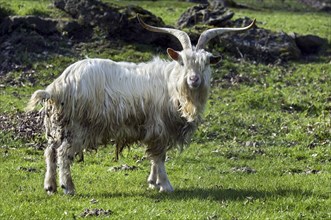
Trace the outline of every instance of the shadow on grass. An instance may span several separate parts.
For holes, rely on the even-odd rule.
[[[281,189],[274,191],[266,191],[238,189],[225,189],[211,188],[207,189],[203,188],[196,188],[192,189],[179,189],[173,193],[152,195],[153,198],[158,199],[188,200],[189,199],[213,200],[218,201],[229,200],[234,201],[238,200],[257,199],[272,197],[283,197],[291,195],[306,195],[308,196],[312,194],[310,193],[303,192],[299,190],[287,189]]]
[[[280,189],[273,191],[254,190],[236,189],[205,188],[194,188],[192,189],[178,189],[171,193],[161,193],[154,191],[148,191],[144,193],[137,193],[139,194],[125,192],[121,193],[102,193],[95,196],[99,196],[107,198],[116,197],[121,197],[125,196],[129,197],[136,196],[148,197],[156,201],[169,200],[186,200],[197,199],[204,200],[227,201],[237,201],[244,200],[261,199],[271,197],[286,197],[291,195],[296,196],[310,196],[313,194],[309,192],[304,192],[300,190],[294,189]]]

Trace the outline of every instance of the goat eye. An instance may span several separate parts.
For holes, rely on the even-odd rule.
[[[183,61],[179,60],[178,62],[181,66],[185,66],[184,65]]]

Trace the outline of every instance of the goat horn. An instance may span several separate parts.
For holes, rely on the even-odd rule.
[[[204,49],[204,48],[209,41],[213,38],[219,35],[227,32],[240,31],[244,31],[249,29],[253,27],[255,23],[256,19],[254,19],[251,24],[245,27],[241,28],[215,28],[204,31],[200,36],[198,42],[196,46],[197,49]]]
[[[150,31],[155,32],[168,33],[176,37],[180,42],[184,50],[185,49],[192,49],[192,47],[190,39],[188,35],[184,32],[180,30],[169,28],[164,28],[151,26],[145,23],[144,23],[139,14],[137,14],[137,18],[141,26],[146,29]]]

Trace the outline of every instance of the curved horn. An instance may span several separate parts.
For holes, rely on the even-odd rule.
[[[197,49],[204,49],[204,48],[209,41],[213,38],[219,35],[227,32],[240,31],[244,31],[249,29],[253,27],[255,23],[256,19],[254,19],[251,24],[245,27],[241,28],[215,28],[204,31],[200,36],[198,42],[196,46]]]
[[[138,13],[137,16],[137,18],[141,26],[146,29],[150,31],[155,32],[168,33],[176,37],[180,42],[184,50],[185,49],[192,49],[192,47],[190,39],[188,35],[184,32],[180,30],[170,28],[166,28],[156,27],[148,25],[145,23],[143,21],[140,17]]]

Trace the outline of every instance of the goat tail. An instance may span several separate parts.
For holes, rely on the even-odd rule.
[[[38,104],[51,98],[51,94],[48,91],[44,90],[36,90],[32,95],[29,102],[28,103],[26,108],[24,109],[28,112],[33,111]]]

